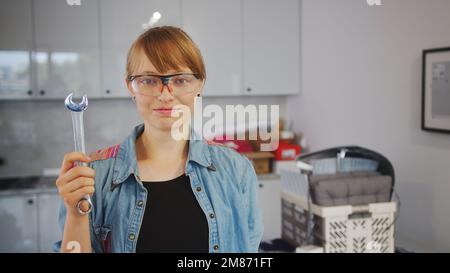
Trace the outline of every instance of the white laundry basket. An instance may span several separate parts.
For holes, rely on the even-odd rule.
[[[282,182],[282,238],[296,246],[316,245],[323,248],[324,252],[330,253],[343,252],[370,252],[391,253],[395,251],[394,241],[395,215],[398,205],[394,202],[380,203],[386,200],[391,200],[394,191],[395,179],[395,174],[393,166],[387,158],[379,153],[363,147],[355,146],[341,146],[310,153],[299,156],[296,161],[296,168],[284,168],[279,170]],[[314,175],[326,175],[346,176],[360,172],[370,172],[390,177],[392,184],[388,197],[380,196],[380,202],[374,203],[369,202],[365,203],[354,202],[348,205],[322,206],[316,205],[311,202],[309,179]]]
[[[394,244],[394,226],[396,207],[396,202],[378,203],[372,203],[362,206],[355,206],[349,205],[324,207],[311,204],[308,199],[308,184],[306,178],[299,171],[292,170],[281,170],[282,186],[281,200],[282,204],[282,238],[293,245],[298,246],[309,244],[314,244],[323,247],[325,253],[393,253],[395,249]]]

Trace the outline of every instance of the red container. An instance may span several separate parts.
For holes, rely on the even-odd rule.
[[[242,153],[249,152],[253,152],[254,150],[252,146],[249,141],[245,140],[234,140],[233,137],[223,136],[222,139],[213,139],[214,142],[222,144],[230,148],[234,148],[237,152]]]
[[[276,151],[275,152],[275,160],[279,161],[280,160],[295,160],[298,155],[300,155],[301,151],[301,146],[299,145],[286,143],[280,142],[278,147]]]

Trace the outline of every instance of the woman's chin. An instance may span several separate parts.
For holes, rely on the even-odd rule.
[[[174,124],[177,120],[177,118],[169,117],[158,117],[156,118],[151,120],[150,122],[153,126],[154,127],[160,129],[158,130],[167,131],[171,131],[172,128]]]

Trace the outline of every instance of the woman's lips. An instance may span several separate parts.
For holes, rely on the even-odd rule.
[[[178,111],[179,110],[175,108],[157,108],[152,110],[159,114],[165,116],[171,116],[173,112]]]

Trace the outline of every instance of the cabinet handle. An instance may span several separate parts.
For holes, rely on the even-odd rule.
[[[39,94],[40,92],[40,95],[43,95],[41,96],[45,95],[45,90],[40,90]]]
[[[259,183],[259,188],[263,188],[265,186],[261,183]]]
[[[112,92],[108,89],[107,91],[106,89],[106,93],[109,94]]]
[[[251,92],[253,90],[249,87],[245,90],[247,90],[247,92]]]
[[[33,205],[34,204],[34,200],[33,199],[30,199],[26,202],[30,205]]]
[[[32,90],[28,90],[27,93],[27,94],[31,96],[32,94],[33,96],[33,91]]]

